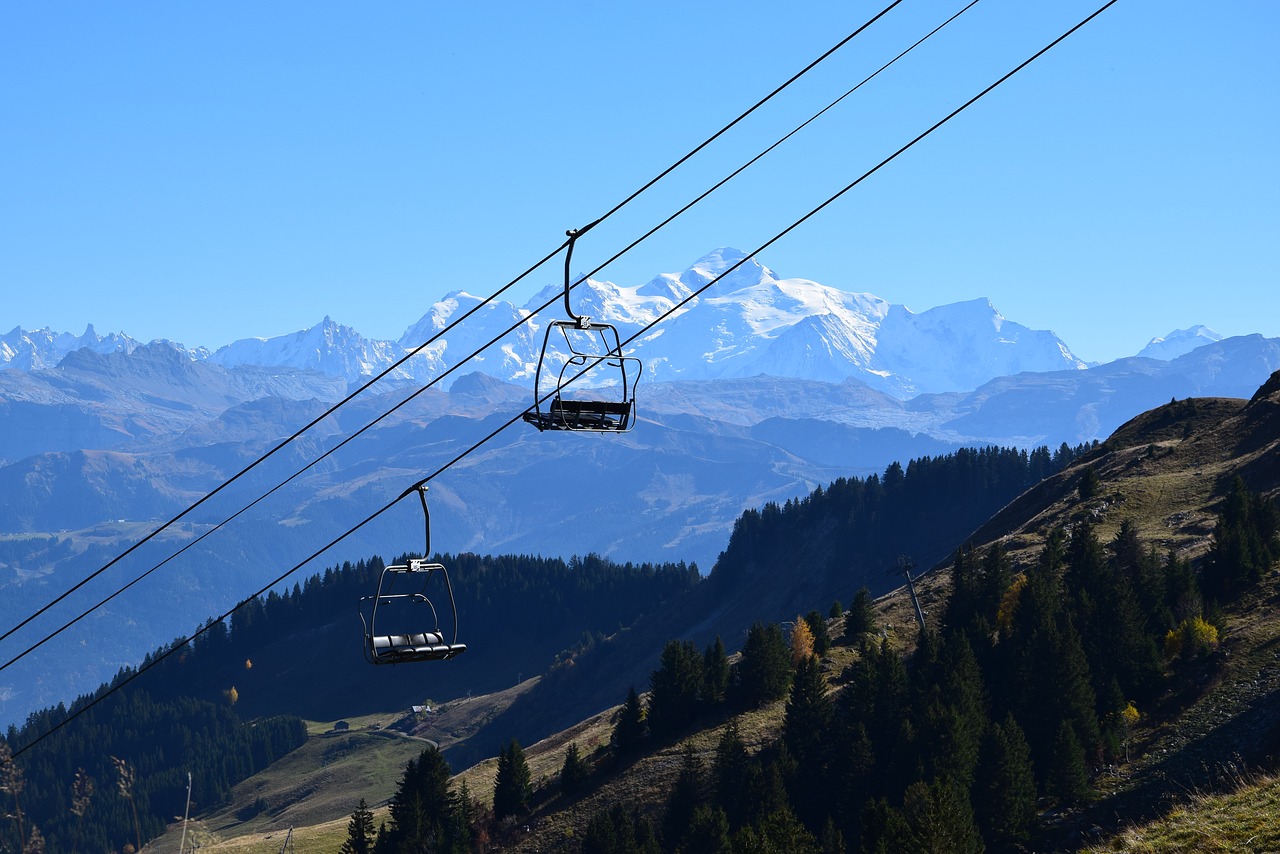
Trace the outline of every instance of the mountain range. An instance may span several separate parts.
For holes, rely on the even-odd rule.
[[[773,271],[733,249],[720,249],[706,255],[681,274],[663,274],[636,288],[585,278],[573,292],[575,311],[614,325],[628,338],[720,275],[724,277],[638,341],[633,352],[645,360],[646,377],[657,380],[744,377],[760,374],[837,382],[852,377],[903,400],[917,394],[970,390],[995,376],[1086,367],[1053,332],[1031,329],[1003,317],[987,299],[976,299],[916,313],[870,294],[851,293],[800,278],[779,278]],[[213,350],[172,345],[189,358],[231,368],[249,365],[314,371],[356,383],[380,372],[441,331],[450,321],[484,302],[478,297],[457,290],[440,299],[397,341],[373,340],[327,317],[312,328],[284,336],[243,339]],[[468,367],[510,382],[527,384],[532,380],[548,311],[559,311],[557,286],[549,286],[521,307],[502,301],[487,303],[455,331],[426,347],[391,375],[392,380],[423,382],[466,360],[471,353],[509,327],[524,323],[495,349],[468,363]],[[0,366],[28,371],[55,367],[68,353],[86,348],[98,353],[130,353],[141,344],[122,332],[99,337],[91,325],[83,335],[16,328],[0,338]],[[1154,340],[1144,354],[1168,360],[1214,338],[1214,332],[1189,330]]]

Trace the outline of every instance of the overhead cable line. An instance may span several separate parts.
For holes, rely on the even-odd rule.
[[[317,417],[192,504],[165,522],[70,588],[0,635],[3,641],[58,604],[196,509],[392,372],[481,308],[521,281],[567,246],[566,241],[504,286],[419,346],[410,351]],[[582,234],[603,222],[712,143],[853,39],[904,0],[894,0],[889,5],[693,149],[599,217],[577,230]]]
[[[522,420],[523,414],[534,408],[535,403],[511,418],[430,474],[416,482],[396,497],[260,589],[186,638],[173,642],[169,649],[153,658],[128,676],[102,691],[48,730],[14,752],[15,759],[51,735],[211,629],[214,624],[227,620],[238,610],[261,596],[307,564],[390,510],[403,499],[481,447],[508,427]],[[1095,11],[947,115],[764,243],[696,290],[622,342],[622,347],[630,344],[736,270],[757,254],[771,246],[840,198],[1080,29],[1118,1],[1110,0]],[[561,384],[562,388],[578,380],[607,357],[601,356]],[[547,401],[554,395],[553,390],[536,403]]]
[[[532,311],[529,317],[517,321],[390,409],[384,412],[233,514],[212,527],[152,567],[32,644],[0,665],[1,672],[55,638],[78,622],[105,605],[240,516],[364,433],[396,412],[515,330],[559,299],[558,294]],[[837,105],[973,7],[979,0],[970,2],[890,60],[769,146],[569,286],[575,288],[629,252],[645,240],[699,203]],[[566,249],[566,278],[570,275],[568,269],[572,241],[582,235],[580,231],[561,247]],[[455,324],[448,327],[432,339],[429,344],[453,328]]]

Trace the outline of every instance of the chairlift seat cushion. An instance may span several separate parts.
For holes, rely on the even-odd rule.
[[[409,635],[389,635],[375,636],[371,638],[372,646],[375,651],[387,650],[398,651],[414,650],[418,648],[435,646],[443,643],[443,637],[438,633],[432,632]]]
[[[631,401],[607,401],[564,399],[557,398],[552,401],[548,412],[526,412],[523,419],[542,430],[624,431],[628,428],[632,407]]]

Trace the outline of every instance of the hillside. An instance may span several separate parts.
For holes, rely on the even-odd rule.
[[[1091,794],[1070,807],[1043,813],[1041,834],[1050,849],[1075,849],[1089,842],[1096,850],[1182,851],[1231,809],[1233,833],[1256,827],[1263,835],[1228,836],[1235,846],[1215,850],[1265,850],[1265,816],[1273,814],[1274,783],[1255,775],[1280,753],[1280,627],[1280,573],[1272,569],[1256,585],[1225,602],[1215,621],[1221,628],[1220,644],[1209,658],[1164,664],[1166,687],[1147,694],[1123,751],[1094,766],[1090,779]],[[1276,375],[1249,401],[1224,399],[1177,401],[1132,420],[1101,446],[1010,503],[974,534],[972,555],[998,542],[1007,545],[1010,571],[1033,571],[1050,530],[1089,523],[1101,543],[1112,539],[1126,519],[1156,551],[1193,558],[1203,575],[1218,515],[1237,475],[1256,493],[1275,495],[1280,489],[1276,466],[1280,429],[1280,377]],[[764,757],[786,726],[788,703],[779,700],[754,710],[710,714],[672,740],[660,740],[634,761],[618,765],[607,748],[618,708],[607,709],[525,748],[536,789],[531,813],[518,828],[494,839],[505,850],[534,851],[576,845],[610,804],[624,803],[655,824],[660,824],[689,749],[709,774],[726,726],[733,721],[751,754]],[[902,589],[877,601],[875,623],[895,654],[917,655],[912,610]],[[854,666],[867,653],[848,643],[835,646],[822,660],[821,673],[836,704],[847,703]],[[567,744],[576,743],[594,767],[589,791],[573,798],[557,794],[556,780]],[[944,562],[923,578],[919,590],[930,622],[948,621],[952,569]],[[457,775],[484,802],[492,789],[495,765],[491,758]],[[335,844],[343,838],[346,823],[336,819],[324,825],[323,838]],[[1090,469],[1099,477],[1093,497],[1081,500],[1079,487]],[[843,619],[826,621],[833,638],[843,633]]]

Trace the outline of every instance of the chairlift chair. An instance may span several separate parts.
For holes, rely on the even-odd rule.
[[[594,321],[589,317],[574,314],[570,302],[570,267],[573,245],[579,232],[570,230],[565,265],[564,305],[569,320],[553,320],[548,324],[535,375],[534,407],[523,414],[524,420],[541,431],[554,430],[593,432],[627,432],[634,424],[635,387],[643,370],[639,358],[622,356],[619,332],[613,325]],[[609,400],[599,399],[603,388],[587,389],[571,398],[563,395],[566,387],[583,374],[602,365],[614,373],[616,396]],[[548,363],[549,354],[553,359],[558,352],[566,357],[558,373]],[[553,339],[557,332],[564,340],[564,350],[553,349]]]
[[[358,610],[364,627],[363,653],[367,661],[375,665],[450,659],[466,651],[466,644],[457,642],[457,609],[447,569],[441,564],[430,562],[430,520],[425,497],[426,487],[420,486],[418,490],[424,513],[426,533],[426,546],[423,558],[410,558],[403,564],[387,566],[381,571],[376,594],[360,598]],[[452,616],[452,640],[446,640],[438,612],[428,593],[433,577],[441,577]],[[395,592],[398,585],[404,592]]]

